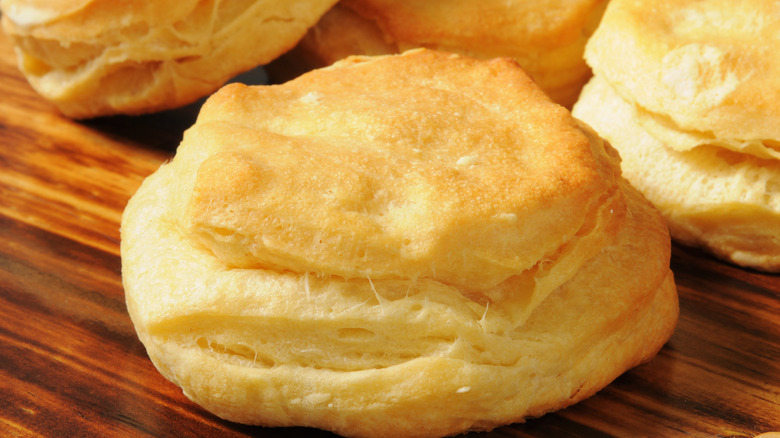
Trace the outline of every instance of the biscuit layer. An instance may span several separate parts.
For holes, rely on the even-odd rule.
[[[512,60],[484,62],[424,50],[376,59],[355,58],[281,86],[249,88],[236,84],[224,88],[205,105],[195,127],[187,135],[174,162],[186,184],[182,224],[189,234],[230,267],[287,270],[322,277],[378,279],[431,279],[459,287],[467,294],[509,302],[520,322],[544,296],[576,272],[577,267],[611,239],[626,211],[617,183],[620,172],[616,156],[591,131],[584,129],[562,108],[548,100]],[[487,78],[506,85],[501,89],[478,85]],[[375,85],[368,89],[363,84],[370,80]]]

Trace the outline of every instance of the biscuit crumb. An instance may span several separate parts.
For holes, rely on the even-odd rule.
[[[518,219],[517,215],[513,213],[499,213],[494,216],[494,218],[500,221],[505,222],[510,224],[514,224],[517,223]]]
[[[468,156],[464,156],[458,159],[456,163],[456,166],[464,167],[467,166],[471,166],[477,164],[478,160],[478,155],[470,155]]]
[[[324,404],[332,399],[332,395],[329,393],[312,393],[305,396],[303,400],[306,404],[315,405],[319,405]]]
[[[319,92],[313,91],[312,91],[300,97],[299,100],[300,102],[308,104],[314,104],[318,103],[318,102],[322,96]]]

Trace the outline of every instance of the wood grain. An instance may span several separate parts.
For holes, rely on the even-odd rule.
[[[67,121],[35,94],[17,70],[8,38],[0,35],[0,436],[249,436],[272,437],[331,436],[325,432],[298,428],[278,429],[248,427],[219,420],[190,402],[155,370],[135,334],[125,308],[119,254],[119,222],[125,203],[146,176],[172,156],[184,130],[194,122],[198,105],[148,116],[108,118],[86,122]],[[674,246],[672,263],[680,293],[681,315],[677,331],[655,360],[629,371],[593,397],[566,410],[476,437],[618,436],[745,437],[780,429],[780,277],[729,266],[693,249]]]

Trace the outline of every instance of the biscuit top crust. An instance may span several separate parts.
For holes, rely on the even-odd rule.
[[[619,158],[590,130],[582,127],[564,108],[552,103],[511,59],[483,61],[427,50],[413,50],[402,55],[371,58],[350,58],[282,85],[249,87],[237,84],[227,85],[206,102],[195,125],[186,134],[172,165],[177,168],[183,230],[224,263],[235,268],[258,268],[352,278],[431,278],[471,290],[487,289],[530,269],[556,261],[572,238],[604,231],[601,222],[619,217],[621,202],[614,202],[614,214],[596,215],[607,199],[618,198]]]
[[[621,96],[641,109],[658,115],[664,123],[675,125],[678,130],[688,131],[718,139],[735,139],[747,141],[767,141],[766,147],[780,151],[776,143],[780,136],[780,52],[780,3],[773,0],[738,2],[727,0],[685,0],[670,2],[659,2],[651,0],[618,0],[610,2],[601,23],[586,47],[586,58],[596,74],[604,76]]]

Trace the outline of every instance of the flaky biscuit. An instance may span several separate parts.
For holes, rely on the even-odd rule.
[[[129,202],[122,221],[122,260],[128,310],[153,363],[190,398],[226,420],[270,426],[312,426],[348,436],[437,436],[489,429],[570,405],[596,392],[625,370],[652,357],[670,336],[677,318],[676,288],[669,266],[670,240],[659,213],[620,176],[619,157],[598,137],[545,95],[512,60],[483,61],[422,49],[395,56],[348,59],[280,86],[248,87],[233,83],[208,99],[195,125],[187,131],[174,159],[149,177]]]
[[[443,2],[432,2],[385,0],[342,0],[320,19],[293,51],[271,67],[272,75],[290,75],[289,70],[306,69],[328,65],[349,55],[377,55],[401,52],[418,47],[449,51],[480,58],[513,57],[554,100],[569,107],[575,102],[581,88],[591,75],[582,55],[586,41],[595,28],[606,4],[607,0],[581,0],[573,1],[547,0],[525,1],[471,0]]]
[[[596,73],[573,109],[575,115],[591,125],[620,151],[625,176],[659,207],[667,221],[673,238],[685,244],[704,247],[719,257],[747,267],[771,271],[780,271],[780,108],[778,102],[780,63],[775,55],[780,47],[780,7],[776,2],[764,1],[737,4],[726,1],[687,1],[660,5],[656,2],[616,0],[610,3],[600,26],[587,46],[586,57]]]
[[[586,58],[596,74],[600,75],[615,88],[618,94],[638,108],[640,122],[653,132],[677,131],[677,135],[688,135],[679,147],[676,141],[668,141],[671,147],[689,150],[699,144],[712,144],[756,155],[762,158],[780,158],[780,104],[780,60],[776,55],[780,49],[780,4],[771,0],[759,0],[746,3],[720,0],[669,2],[661,4],[648,0],[621,0],[611,3],[599,29],[594,34],[586,49]]]
[[[688,151],[677,151],[652,135],[636,121],[630,104],[620,98],[614,90],[602,77],[596,76],[584,89],[581,98],[575,107],[575,113],[585,119],[599,132],[619,148],[624,172],[635,187],[639,189],[661,210],[675,239],[687,245],[704,247],[720,257],[738,264],[772,271],[780,269],[780,169],[780,161],[763,159],[713,146],[700,146]]]
[[[139,0],[125,1],[101,0],[1,0],[3,28],[14,42],[21,70],[35,90],[56,105],[66,115],[75,119],[114,114],[138,114],[183,106],[211,93],[237,74],[272,60],[291,48],[336,0],[310,0],[295,2],[272,0],[217,1],[179,0]]]

